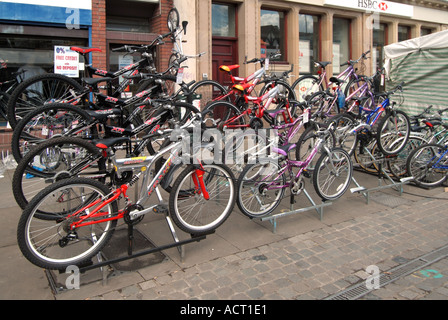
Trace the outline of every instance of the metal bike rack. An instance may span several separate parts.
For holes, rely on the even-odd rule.
[[[292,211],[275,214],[260,218],[262,222],[263,221],[270,221],[273,226],[273,233],[276,233],[277,225],[277,219],[282,217],[300,213],[312,210],[316,210],[319,215],[321,222],[323,219],[324,206],[325,207],[332,205],[332,202],[322,202],[322,204],[316,204],[315,202],[306,190],[307,189],[303,189],[302,191],[312,205],[312,206],[307,207],[299,209],[294,209],[295,200],[294,199],[295,194],[291,194],[290,199],[290,210]]]
[[[398,182],[394,181],[385,171],[382,163],[384,159],[376,159],[368,149],[364,146],[364,150],[369,156],[372,160],[373,163],[378,163],[378,183],[379,183],[378,187],[370,188],[368,189],[362,186],[357,182],[352,175],[352,181],[357,187],[350,189],[351,193],[361,193],[366,199],[366,203],[369,204],[370,200],[370,193],[373,192],[382,190],[390,188],[394,188],[398,191],[400,196],[402,195],[403,191],[403,186],[409,183],[414,179],[411,177],[407,177],[402,179]],[[387,180],[390,184],[385,183]]]
[[[107,279],[115,274],[112,265],[121,262],[173,248],[177,248],[182,262],[184,260],[185,254],[184,245],[195,242],[198,242],[205,239],[207,235],[215,233],[214,231],[204,234],[197,235],[191,234],[189,239],[184,240],[180,240],[177,234],[172,221],[167,211],[164,214],[170,232],[173,238],[174,242],[144,250],[134,252],[134,230],[135,228],[133,224],[128,224],[127,229],[127,239],[128,243],[127,250],[127,255],[119,256],[121,257],[106,260],[103,252],[101,250],[96,256],[98,262],[94,263],[92,260],[82,265],[78,266],[80,275],[90,270],[96,269],[100,269],[103,285],[107,285]],[[45,270],[52,291],[56,294],[69,290],[65,288],[57,282],[55,274],[50,270]],[[58,270],[60,274],[65,273],[67,270]],[[109,266],[108,269],[104,267]]]

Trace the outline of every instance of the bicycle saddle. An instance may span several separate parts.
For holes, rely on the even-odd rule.
[[[345,82],[345,81],[335,77],[331,77],[330,80],[330,82],[335,83],[339,85]]]
[[[94,140],[92,141],[95,145],[97,147],[101,149],[107,149],[115,145],[130,141],[130,138],[128,137],[118,137],[116,138],[110,138],[98,140]]]
[[[232,87],[233,90],[237,90],[238,91],[243,92],[247,89],[255,85],[252,83],[246,83],[244,84],[237,84],[233,86]]]
[[[321,67],[324,68],[330,64],[331,64],[331,62],[327,62],[319,61],[315,63],[317,64]]]
[[[94,110],[86,110],[90,117],[91,117],[101,122],[102,121],[103,121],[109,118],[108,117],[116,115],[121,115],[122,113],[121,109],[117,108],[110,108],[112,109]]]
[[[78,47],[72,46],[74,47],[70,47],[70,49],[79,53],[84,54],[92,52],[101,52],[103,51],[99,48],[89,47]]]
[[[82,81],[86,83],[88,86],[95,87],[101,82],[108,82],[114,79],[110,78],[111,77],[105,77],[103,78],[83,78]]]
[[[219,67],[220,70],[224,72],[229,72],[240,67],[239,65],[223,65]]]
[[[289,144],[278,146],[278,148],[272,148],[272,151],[284,156],[287,156],[288,152],[289,152],[297,147],[297,144],[295,143],[291,143]]]

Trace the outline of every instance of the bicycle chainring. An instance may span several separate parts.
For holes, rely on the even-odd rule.
[[[142,221],[144,217],[144,215],[141,216],[136,219],[132,220],[129,215],[132,211],[136,210],[140,211],[144,209],[143,208],[141,205],[133,204],[129,206],[125,209],[125,210],[123,218],[126,224],[131,225],[136,225]]]

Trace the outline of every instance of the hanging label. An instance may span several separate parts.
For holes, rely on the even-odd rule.
[[[269,62],[270,62],[268,57],[265,61],[265,69],[266,71],[269,70]]]
[[[183,83],[184,69],[185,68],[179,68],[177,74],[176,83],[179,84],[179,85]]]

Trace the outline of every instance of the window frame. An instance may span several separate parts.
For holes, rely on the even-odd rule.
[[[288,11],[286,10],[273,8],[271,7],[266,7],[262,6],[259,11],[260,15],[260,41],[264,39],[261,38],[261,26],[262,28],[261,21],[261,12],[264,11],[269,11],[278,12],[283,14],[283,21],[282,26],[284,35],[282,36],[284,37],[283,52],[281,49],[281,56],[280,60],[276,60],[270,61],[270,64],[289,64],[288,59]]]

